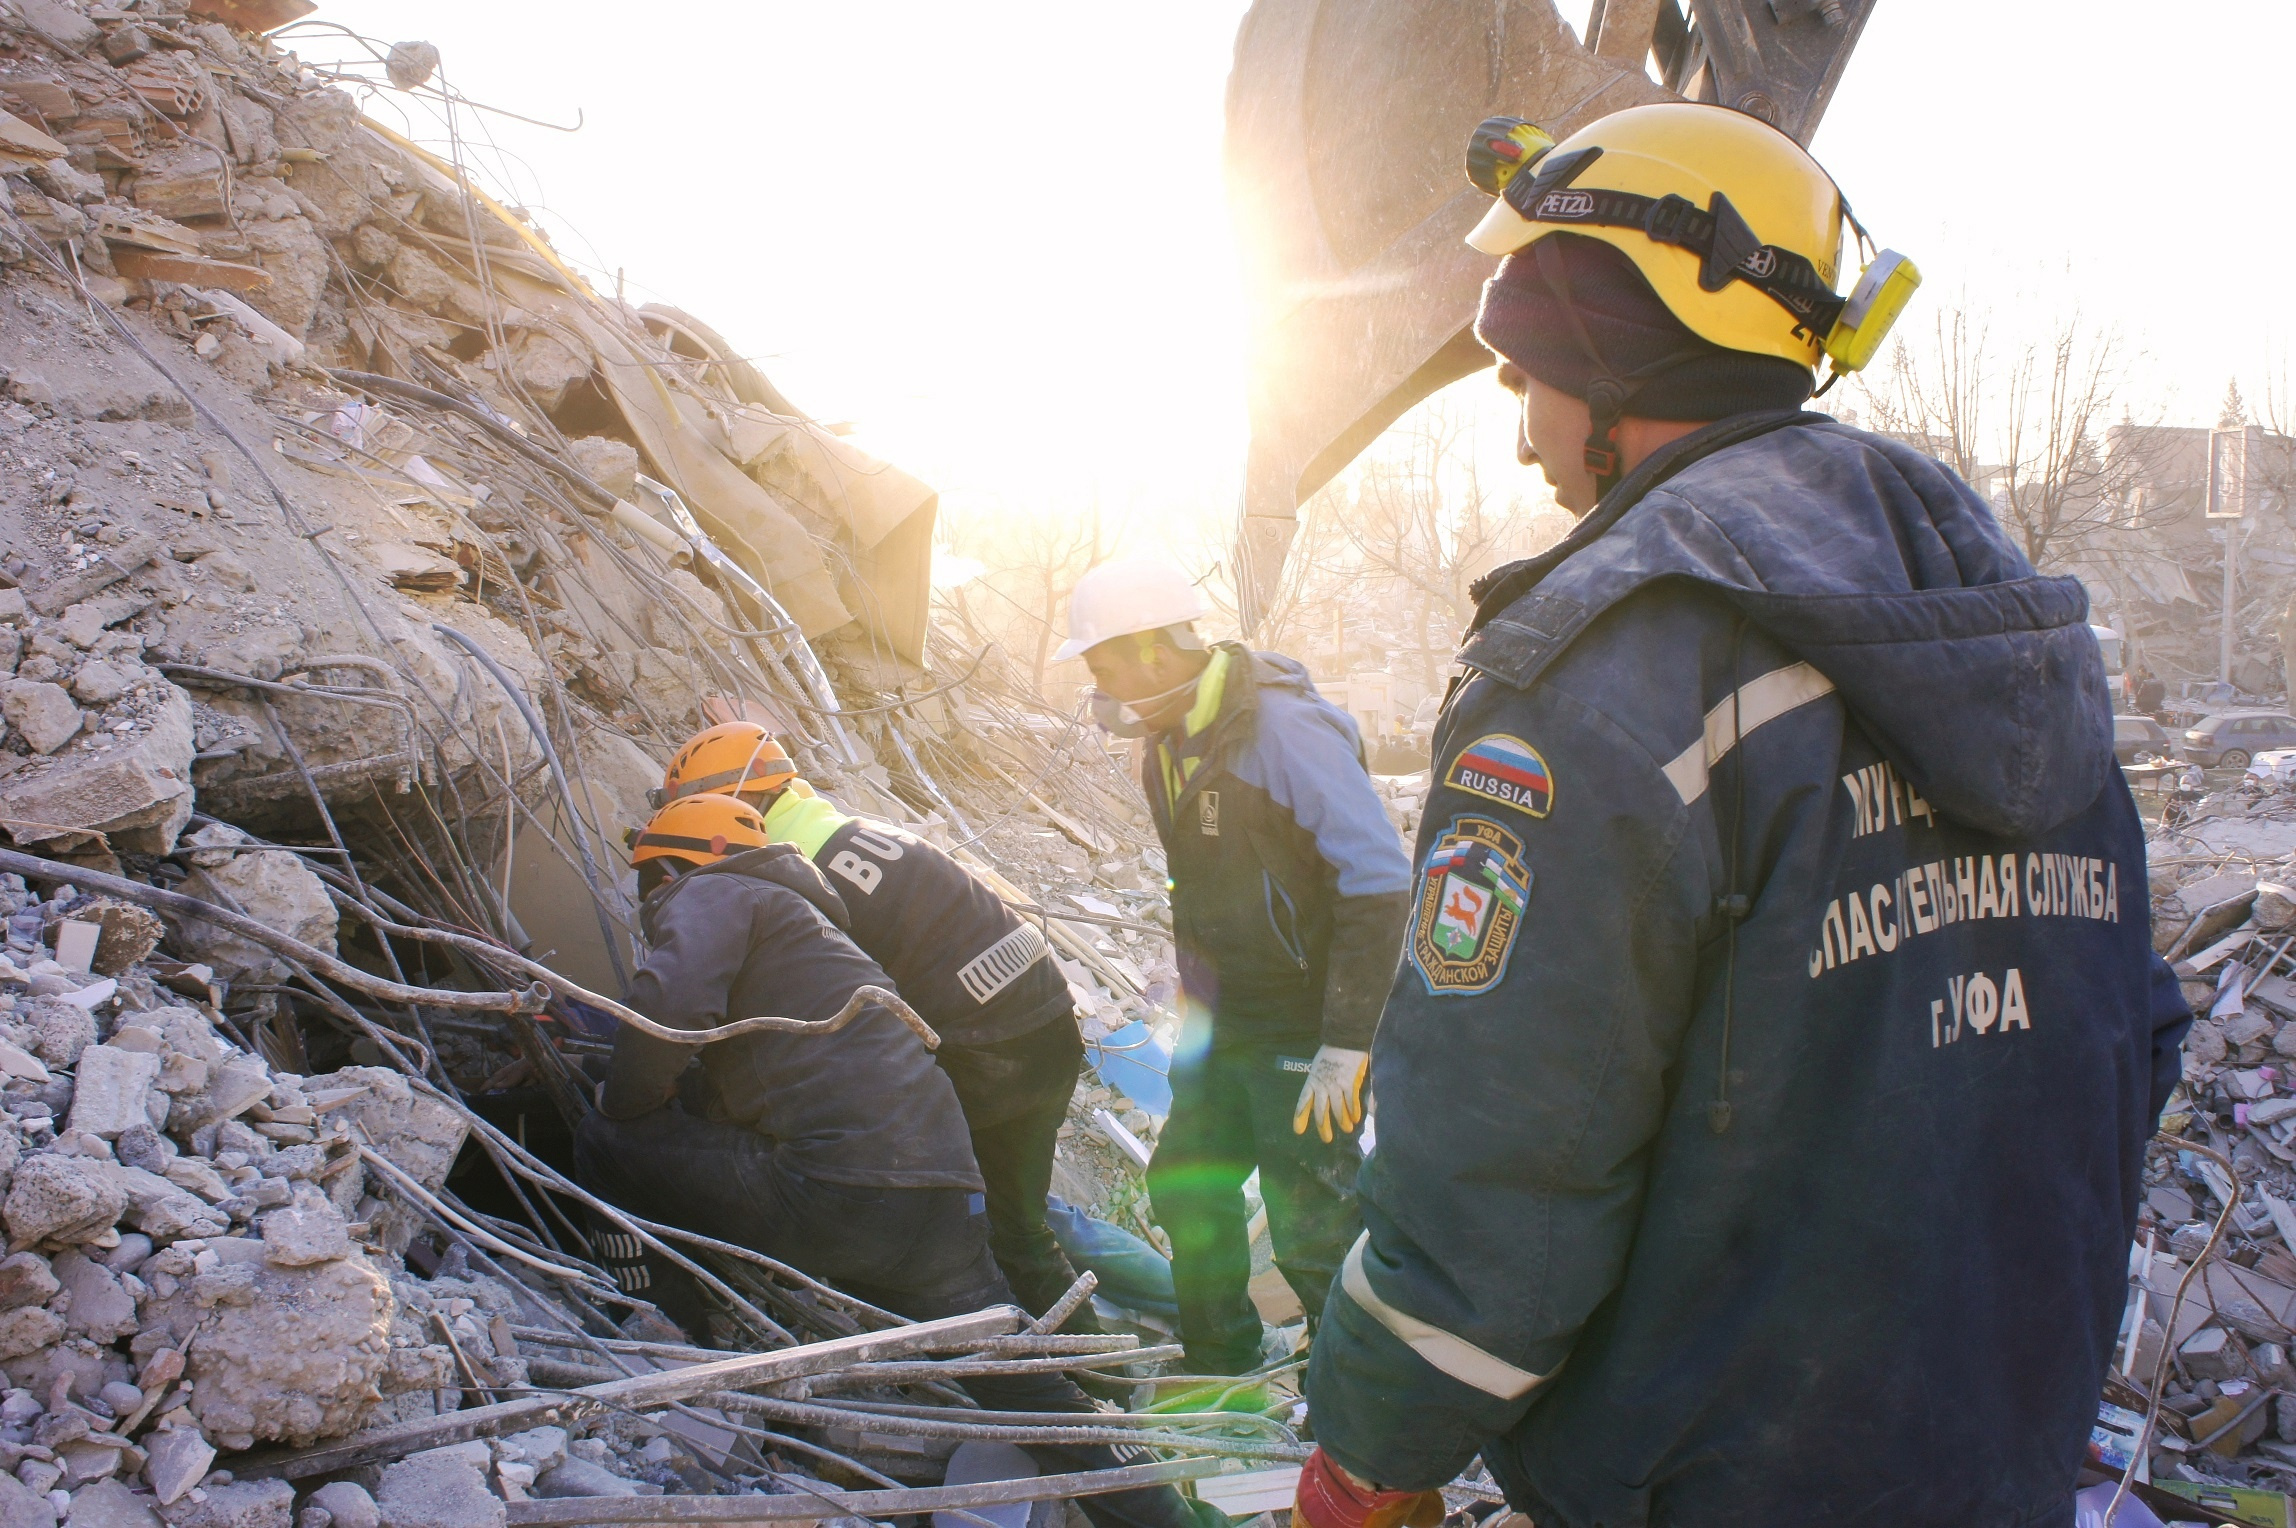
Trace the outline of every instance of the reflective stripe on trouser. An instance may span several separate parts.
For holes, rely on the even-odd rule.
[[[1343,1262],[1340,1285],[1345,1294],[1362,1310],[1434,1367],[1466,1385],[1507,1401],[1519,1398],[1551,1377],[1518,1368],[1474,1345],[1391,1306],[1375,1292],[1362,1265],[1368,1231],[1356,1240]]]

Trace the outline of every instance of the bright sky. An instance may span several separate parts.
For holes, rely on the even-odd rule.
[[[749,351],[803,407],[860,424],[862,440],[939,486],[952,506],[1127,504],[1150,519],[1231,511],[1243,447],[1237,300],[1219,170],[1223,91],[1242,0],[1172,0],[1148,7],[1019,0],[951,4],[692,0],[650,11],[625,4],[324,0],[320,15],[386,42],[421,36],[440,46],[451,83],[478,100],[584,129],[564,136],[493,117],[464,120],[498,147],[474,146],[473,161],[543,215],[564,251],[645,297],[684,305]],[[1929,282],[1908,323],[1960,293],[1994,310],[1996,332],[2037,331],[2072,305],[2142,349],[2138,412],[2207,423],[2233,374],[2253,399],[2296,328],[2296,286],[2282,280],[2296,206],[2285,194],[2285,61],[2296,54],[2296,7],[2259,0],[2221,0],[2201,20],[2153,0],[1881,0],[1815,146],[1879,241],[1915,256]],[[311,33],[292,45],[313,63],[358,56],[339,39]]]

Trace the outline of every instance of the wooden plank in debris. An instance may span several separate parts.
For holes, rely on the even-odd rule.
[[[254,291],[268,286],[273,278],[262,268],[228,261],[156,251],[120,244],[112,246],[113,267],[124,277],[217,287],[236,292]]]
[[[583,1524],[732,1523],[809,1520],[844,1514],[879,1520],[896,1516],[1033,1501],[1068,1499],[1184,1482],[1218,1474],[1222,1462],[1214,1457],[958,1486],[825,1493],[836,1509],[825,1510],[824,1497],[805,1494],[564,1498],[511,1503],[505,1508],[508,1528],[570,1528]]]
[[[304,1478],[401,1458],[411,1453],[503,1432],[561,1423],[604,1407],[640,1411],[705,1394],[808,1376],[866,1361],[924,1352],[973,1339],[1005,1335],[1021,1330],[1030,1319],[1014,1306],[999,1306],[959,1316],[655,1373],[642,1374],[557,1394],[525,1397],[372,1430],[310,1449],[234,1459],[232,1472],[240,1478]]]
[[[70,152],[65,145],[22,119],[0,110],[0,154],[14,161],[37,163],[65,156]]]
[[[1026,801],[1067,838],[1090,853],[1105,856],[1115,852],[1117,845],[1104,834],[1053,806],[1034,791],[1026,793]]]

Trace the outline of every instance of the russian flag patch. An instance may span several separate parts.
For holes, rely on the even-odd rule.
[[[1549,815],[1553,793],[1552,773],[1538,750],[1512,735],[1494,734],[1482,737],[1455,755],[1444,775],[1444,783],[1451,788],[1511,807],[1537,819]]]

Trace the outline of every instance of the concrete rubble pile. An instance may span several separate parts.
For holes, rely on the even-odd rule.
[[[344,79],[304,65],[270,29],[310,8],[300,0],[0,0],[0,862],[0,1230],[0,1522],[139,1528],[424,1528],[598,1521],[553,1499],[794,1492],[758,1517],[877,1516],[1014,1499],[1015,1484],[939,1488],[951,1451],[1009,1443],[948,1382],[966,1366],[1053,1362],[1153,1396],[1154,1320],[1110,1338],[1032,1334],[1011,1310],[914,1327],[779,1265],[632,1218],[586,1197],[558,1168],[635,949],[635,886],[619,847],[672,747],[712,720],[762,721],[825,791],[945,845],[1043,923],[1104,1064],[1062,1133],[1056,1192],[1153,1240],[1140,1180],[1177,1008],[1162,860],[1121,760],[929,593],[934,492],[808,417],[699,319],[602,295],[460,168],[360,115]],[[1281,1393],[1274,1413],[1102,1417],[1165,1480],[1304,1457]],[[709,1332],[680,1331],[597,1261],[610,1230],[689,1270],[714,1309]],[[393,84],[421,85],[438,50],[407,42],[386,51]]]
[[[2132,1296],[2107,1391],[2104,1430],[2127,1438],[2152,1400],[2162,1407],[2150,1465],[2152,1479],[2290,1492],[2296,1483],[2296,1137],[2296,789],[2253,776],[2216,787],[2196,802],[2169,801],[2147,844],[2156,946],[2169,958],[2198,1017],[2184,1048],[2184,1079],[2163,1116],[2166,1139],[2151,1155],[2131,1273]]]

